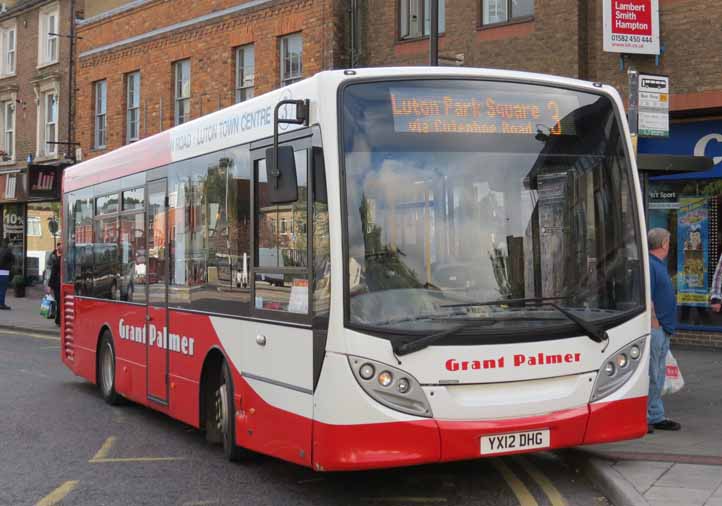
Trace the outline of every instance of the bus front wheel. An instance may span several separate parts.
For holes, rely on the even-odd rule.
[[[215,393],[215,419],[217,427],[222,436],[222,441],[225,455],[228,460],[233,461],[240,461],[245,455],[245,450],[235,444],[235,412],[233,400],[234,394],[232,378],[228,364],[224,361],[221,368],[219,382],[219,386]]]
[[[121,401],[121,396],[115,391],[115,356],[113,343],[111,334],[106,330],[101,337],[99,345],[98,372],[98,383],[102,396],[106,403],[113,405],[118,405]]]

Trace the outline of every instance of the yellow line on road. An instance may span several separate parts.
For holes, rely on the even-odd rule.
[[[567,502],[546,475],[541,471],[530,461],[522,457],[514,457],[515,461],[518,462],[542,489],[550,501],[552,506],[568,506]]]
[[[391,497],[370,497],[362,498],[362,501],[369,502],[380,502],[419,503],[423,504],[438,503],[446,503],[448,499],[440,497],[420,497],[398,496]]]
[[[218,499],[214,499],[214,500],[195,501],[183,503],[183,506],[205,506],[219,504],[219,500]]]
[[[39,334],[26,332],[19,329],[17,331],[13,331],[4,329],[0,330],[0,334],[5,335],[10,335],[19,336],[23,337],[26,336],[38,339],[53,341],[60,341],[60,337],[55,337],[43,334]]]
[[[128,458],[107,458],[93,459],[89,460],[89,463],[116,463],[139,462],[145,462],[168,461],[174,461],[185,460],[185,458],[179,457],[130,457]]]
[[[79,481],[66,481],[38,502],[37,501],[36,506],[52,506],[57,504],[65,498],[77,485]]]
[[[114,445],[117,438],[114,436],[109,436],[95,455],[90,461],[91,462],[107,458],[110,451]]]
[[[493,466],[497,469],[507,483],[518,500],[521,506],[538,506],[538,503],[529,490],[524,484],[502,460],[498,459],[491,460]]]

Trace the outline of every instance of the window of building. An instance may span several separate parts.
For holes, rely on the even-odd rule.
[[[41,101],[41,112],[43,120],[43,127],[40,133],[43,136],[40,143],[40,151],[42,156],[52,156],[57,154],[57,135],[58,131],[57,127],[58,115],[58,97],[56,92],[52,91],[43,94]]]
[[[482,25],[504,23],[533,16],[534,10],[534,0],[482,0]]]
[[[431,0],[400,0],[399,5],[399,35],[400,39],[411,39],[429,36],[431,31]],[[445,33],[445,0],[438,0],[439,12],[439,33]]]
[[[126,141],[129,143],[138,140],[140,135],[139,131],[140,119],[140,85],[141,81],[140,72],[128,73],[126,78],[127,90],[126,102],[127,106],[126,117]]]
[[[103,80],[94,83],[94,140],[93,147],[97,149],[105,148],[107,140],[107,82]]]
[[[236,94],[235,98],[236,102],[241,102],[254,97],[254,82],[255,56],[254,45],[250,44],[236,49]]]
[[[30,237],[40,237],[42,234],[41,222],[39,217],[35,216],[28,216],[26,221],[27,225],[27,230],[26,234]]]
[[[5,76],[14,75],[16,70],[16,20],[12,20],[1,24],[0,29],[1,34],[0,41],[0,48],[2,56],[2,60],[0,63],[0,75]]]
[[[190,119],[191,75],[191,70],[190,59],[179,61],[174,63],[174,100],[175,104],[174,111],[174,125],[180,125]]]
[[[38,64],[41,66],[58,62],[58,54],[59,44],[57,35],[58,31],[59,8],[58,4],[53,4],[40,10],[39,15],[39,53]]]
[[[0,103],[0,114],[2,114],[2,148],[0,151],[0,162],[14,160],[15,152],[15,116],[16,104],[14,99],[12,100],[7,100]]]
[[[302,63],[303,43],[303,39],[301,34],[294,34],[281,38],[281,52],[280,56],[281,66],[281,85],[286,86],[302,79],[303,69]]]

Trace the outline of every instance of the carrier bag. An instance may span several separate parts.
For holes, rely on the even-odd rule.
[[[684,387],[684,381],[677,362],[670,350],[669,350],[666,356],[665,373],[665,382],[662,391],[662,395],[672,394],[677,392]]]

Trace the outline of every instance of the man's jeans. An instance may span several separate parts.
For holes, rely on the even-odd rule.
[[[7,275],[0,275],[0,306],[6,305],[5,304],[5,296],[9,281],[9,276]]]
[[[649,386],[648,405],[648,412],[647,416],[648,424],[653,424],[665,420],[664,406],[661,397],[661,393],[665,382],[666,362],[666,356],[669,349],[670,338],[661,327],[652,330],[651,335],[651,350],[649,374],[650,378]]]

